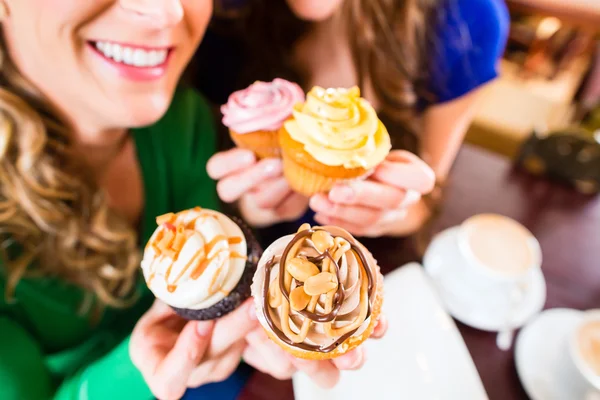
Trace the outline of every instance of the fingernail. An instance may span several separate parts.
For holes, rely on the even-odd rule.
[[[347,368],[350,369],[356,368],[362,363],[363,359],[363,353],[362,351],[357,349],[352,355],[352,357],[348,362]]]
[[[241,156],[241,161],[244,163],[249,163],[247,164],[253,163],[256,159],[255,154],[249,151],[244,151],[244,152]]]
[[[421,199],[421,195],[419,192],[415,190],[410,189],[408,190],[407,190],[404,198],[401,203],[399,207],[402,208],[410,206],[414,204]]]
[[[354,189],[349,186],[336,186],[331,190],[329,194],[329,198],[333,201],[347,203],[353,201],[355,197],[355,193]]]
[[[313,195],[309,200],[309,206],[314,210],[320,208],[319,205],[320,202],[319,195]]]
[[[254,304],[252,303],[251,303],[248,310],[248,313],[251,321],[256,321],[257,319],[256,309]]]
[[[208,335],[211,331],[212,327],[212,321],[198,321],[196,326],[196,330],[198,335],[203,337]]]
[[[269,159],[263,161],[263,169],[264,173],[273,176],[280,174],[282,170],[282,164],[280,160],[276,159]]]

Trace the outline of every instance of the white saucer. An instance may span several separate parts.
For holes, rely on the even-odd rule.
[[[529,397],[533,400],[584,400],[586,394],[582,394],[578,379],[574,377],[566,370],[570,362],[568,358],[568,336],[575,326],[583,317],[583,312],[571,309],[552,309],[543,312],[523,329],[517,337],[515,352],[515,359],[518,375]]]
[[[423,266],[430,277],[449,313],[458,320],[467,325],[481,330],[494,332],[519,328],[542,310],[546,299],[546,286],[544,277],[540,269],[532,270],[527,284],[527,290],[517,304],[511,305],[510,300],[506,299],[494,302],[490,300],[486,288],[479,287],[468,281],[456,278],[464,271],[465,262],[459,251],[457,241],[458,227],[454,227],[438,234],[431,243],[424,257]]]

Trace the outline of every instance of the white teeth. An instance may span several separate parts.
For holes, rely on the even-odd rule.
[[[144,51],[140,49],[136,49],[133,54],[133,65],[141,67],[146,67],[149,56],[149,52]]]
[[[123,63],[131,65],[133,62],[133,50],[130,48],[128,48],[126,47],[123,52]]]
[[[117,62],[121,62],[123,59],[122,54],[123,56],[123,50],[120,45],[116,44],[115,43],[112,47],[112,58]]]
[[[95,42],[96,49],[106,57],[112,59],[116,62],[139,67],[154,67],[163,64],[165,61],[168,53],[166,49],[156,50],[148,50],[123,46],[118,44],[106,42]]]

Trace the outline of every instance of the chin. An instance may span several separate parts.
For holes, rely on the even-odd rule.
[[[329,0],[287,0],[290,8],[298,18],[307,21],[313,21],[317,22],[326,20],[332,17],[341,4],[341,1]]]
[[[141,99],[140,98],[130,101],[124,109],[128,110],[126,116],[124,125],[131,128],[136,128],[148,126],[153,124],[160,120],[166,113],[172,101],[172,94],[161,94],[159,95],[148,95]]]

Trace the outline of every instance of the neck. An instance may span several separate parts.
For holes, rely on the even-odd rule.
[[[122,150],[128,131],[124,128],[116,128],[114,129],[90,130],[79,130],[75,132],[72,138],[74,148],[78,153],[82,155],[85,162],[96,176],[100,176],[107,167]]]
[[[109,148],[114,148],[116,144],[120,143],[127,133],[127,129],[123,128],[115,128],[111,129],[106,129],[82,131],[81,130],[74,134],[72,139],[76,148],[82,148],[90,150],[97,149],[99,150]]]
[[[336,37],[344,36],[343,32],[344,25],[342,11],[341,7],[332,16],[326,19],[321,21],[317,21],[312,24],[312,28],[313,32],[317,32],[320,34]]]

